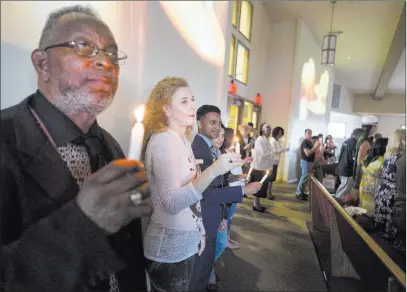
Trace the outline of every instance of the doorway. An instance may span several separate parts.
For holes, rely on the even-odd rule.
[[[250,122],[253,123],[255,129],[258,130],[259,123],[261,118],[261,113],[262,107],[253,103],[253,102],[236,95],[228,94],[228,122],[227,126],[237,131],[238,126],[242,124],[246,124]]]

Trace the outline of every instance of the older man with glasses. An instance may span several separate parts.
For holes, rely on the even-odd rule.
[[[136,161],[117,160],[125,156],[115,139],[97,124],[96,117],[110,105],[118,88],[119,63],[128,57],[119,51],[111,31],[92,9],[73,5],[50,14],[42,33],[38,49],[34,50],[31,57],[38,76],[38,90],[16,106],[1,111],[0,159],[0,243],[0,287],[6,291],[39,291],[43,292],[68,291],[146,291],[146,283],[140,217],[151,213],[151,208],[145,201],[149,192],[142,164]]]

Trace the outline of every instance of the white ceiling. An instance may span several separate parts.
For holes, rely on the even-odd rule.
[[[393,93],[398,93],[403,94],[405,93],[406,79],[406,71],[405,73],[406,67],[406,51],[404,50],[402,55],[401,56],[396,68],[391,79],[389,83],[389,91]]]
[[[336,54],[335,70],[336,82],[345,85],[355,93],[373,93],[376,88],[397,24],[405,2],[400,0],[387,0],[383,1],[338,1],[335,5],[333,31],[344,31],[338,39]],[[281,1],[264,1],[272,23],[284,21],[294,21],[298,18],[302,18],[314,36],[317,42],[322,43],[323,36],[329,32],[332,5],[330,1]],[[405,93],[405,50],[389,84],[389,93]]]

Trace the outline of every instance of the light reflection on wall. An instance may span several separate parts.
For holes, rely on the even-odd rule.
[[[315,84],[314,94],[314,98],[308,105],[308,109],[312,112],[317,115],[324,115],[326,112],[326,104],[328,92],[329,80],[329,75],[328,71],[326,71],[321,75],[319,84]]]
[[[223,66],[225,57],[225,40],[221,26],[213,8],[213,5],[206,5],[204,1],[160,1],[160,4],[169,19],[188,45],[203,59],[217,66]]]
[[[306,120],[308,116],[308,103],[312,100],[314,95],[315,77],[315,63],[311,57],[303,66],[301,78],[301,84],[300,103],[299,120]]]

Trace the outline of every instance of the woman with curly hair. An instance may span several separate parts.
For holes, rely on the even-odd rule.
[[[144,253],[147,260],[147,271],[150,278],[152,291],[188,291],[196,253],[201,254],[205,246],[205,232],[202,220],[200,202],[203,192],[210,184],[215,177],[224,174],[230,170],[243,164],[240,154],[228,154],[220,156],[218,160],[198,176],[198,166],[195,160],[190,144],[187,140],[186,135],[187,127],[194,125],[196,110],[195,101],[188,84],[183,78],[171,77],[159,81],[152,91],[146,103],[146,113],[144,118],[145,134],[143,148],[144,160],[148,175],[152,201],[154,209],[144,237]]]

